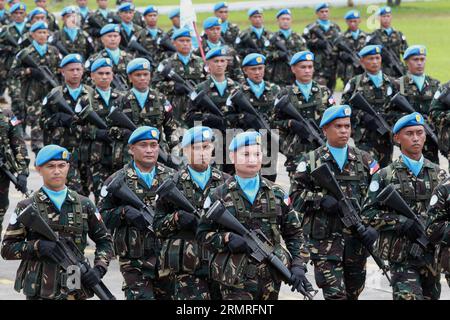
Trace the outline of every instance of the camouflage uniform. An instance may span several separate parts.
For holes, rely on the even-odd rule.
[[[73,42],[63,29],[55,32],[49,40],[50,43],[56,43],[56,41],[60,41],[64,48],[70,53],[79,53],[86,60],[90,55],[94,53],[94,48],[95,44],[92,38],[86,31],[79,29],[75,39]]]
[[[292,266],[303,266],[309,258],[309,254],[304,247],[304,243],[299,214],[290,205],[288,197],[280,186],[276,185],[264,178],[260,177],[260,187],[252,206],[247,199],[234,177],[231,177],[209,194],[211,204],[220,199],[228,210],[247,228],[254,230],[260,229],[269,240],[274,249],[274,252],[288,268]],[[210,263],[210,275],[212,279],[220,282],[221,292],[224,300],[277,300],[282,280],[279,274],[266,261],[258,262],[246,254],[231,254],[224,242],[225,234],[230,231],[202,217],[197,232],[197,239],[214,253]],[[209,207],[205,203],[206,211]]]
[[[230,46],[230,47],[234,47],[235,45],[236,38],[237,38],[240,32],[239,28],[237,24],[231,23],[229,21],[227,30],[224,34],[223,32],[221,33],[222,37],[226,44]]]
[[[314,30],[318,29],[322,31],[329,43],[332,44],[336,38],[340,35],[340,27],[335,23],[331,22],[330,27],[328,31],[324,31],[316,21],[306,27],[302,36],[307,40],[307,45],[311,52],[315,54],[314,65],[315,72],[314,75],[314,79],[319,83],[326,86],[333,91],[335,87],[336,83],[337,62],[338,54],[337,48],[333,47],[332,52],[327,54],[323,48],[318,46],[318,42],[319,40]]]
[[[350,230],[344,227],[337,213],[330,214],[324,211],[320,204],[327,191],[313,185],[310,180],[309,175],[316,168],[323,164],[328,164],[343,192],[358,208],[362,205],[363,199],[367,193],[370,179],[372,173],[370,168],[377,163],[368,153],[348,145],[348,155],[347,162],[341,171],[330,151],[325,145],[315,150],[303,155],[295,173],[295,181],[292,187],[291,197],[295,208],[303,217],[302,226],[314,266],[316,283],[323,291],[324,298],[328,300],[341,300],[345,299],[356,300],[364,289],[366,274],[366,261],[368,252],[357,238],[353,236]]]
[[[19,293],[21,289],[28,299],[84,299],[94,296],[90,290],[80,290],[70,291],[65,285],[63,280],[68,274],[58,265],[46,259],[42,259],[36,249],[41,236],[17,222],[11,221],[7,229],[3,240],[1,253],[3,258],[7,260],[22,260],[17,273],[14,288]],[[59,236],[72,240],[78,249],[83,253],[88,243],[87,236],[96,243],[94,264],[102,267],[106,270],[113,255],[113,249],[111,237],[108,233],[103,222],[100,217],[94,204],[87,198],[78,194],[74,191],[69,189],[65,200],[59,212],[43,189],[39,189],[29,198],[18,203],[14,214],[19,215],[24,208],[33,203],[39,214],[49,225],[53,231],[58,232]]]
[[[127,50],[127,47],[129,42],[133,37],[136,38],[137,36],[143,29],[142,27],[134,23],[133,24],[133,28],[130,34],[131,35],[128,35],[123,27],[119,24],[121,26],[120,30],[120,34],[121,38],[120,46],[122,50]]]
[[[53,13],[46,9],[43,9],[47,11],[47,16],[46,18],[48,26],[50,32],[54,32],[59,30],[58,21],[57,23],[56,17]]]
[[[103,46],[100,40],[100,32],[101,28],[107,24],[112,23],[117,23],[117,19],[114,13],[109,10],[106,19],[102,14],[99,9],[98,9],[89,15],[86,23],[84,24],[84,28],[90,36],[94,38],[96,51],[99,51]]]
[[[291,85],[295,82],[295,77],[291,70],[290,59],[296,52],[307,50],[306,41],[301,35],[293,31],[287,40],[280,30],[272,34],[271,41],[273,48],[273,50],[266,65],[266,78],[270,81],[281,86],[286,86]],[[280,42],[287,48],[288,52],[286,54],[275,45],[276,42]]]
[[[339,56],[337,74],[343,81],[345,85],[349,80],[355,76],[363,73],[364,69],[361,67],[355,68],[355,66],[350,62],[343,61],[345,55],[344,51],[339,51]],[[361,49],[365,47],[367,34],[361,30],[360,31],[358,36],[356,40],[352,37],[352,32],[348,29],[342,36],[342,40],[356,55]]]
[[[239,36],[236,38],[234,46],[242,61],[245,57],[245,56],[251,53],[259,53],[265,55],[267,59],[273,49],[270,42],[270,38],[272,37],[272,33],[264,28],[261,37],[258,39],[256,34],[252,30],[251,28],[247,28],[239,33]],[[248,41],[249,43],[242,41],[246,39],[250,39]],[[249,45],[250,42],[253,45]]]
[[[395,116],[390,117],[391,115],[387,107],[390,100],[393,97],[397,90],[395,81],[383,73],[383,82],[379,88],[376,88],[365,71],[362,75],[358,75],[351,79],[346,85],[341,99],[343,104],[347,104],[351,97],[357,92],[361,93],[373,108],[377,112],[387,120],[391,126],[396,119]],[[391,162],[393,151],[393,145],[390,138],[382,137],[374,130],[365,129],[365,124],[363,120],[364,116],[364,112],[355,112],[352,116],[353,134],[353,138],[357,147],[371,153],[374,158],[378,159],[381,167],[387,166]]]
[[[438,165],[432,163],[425,158],[422,169],[417,177],[409,170],[401,157],[373,176],[361,215],[365,224],[370,224],[380,232],[380,236],[376,250],[379,257],[384,260],[388,260],[392,278],[393,296],[394,300],[429,299],[438,299],[441,291],[440,280],[440,273],[436,269],[434,262],[430,262],[429,258],[433,259],[435,248],[428,248],[423,256],[415,257],[410,254],[413,242],[402,236],[396,230],[407,221],[405,217],[381,205],[375,198],[383,188],[392,183],[405,201],[425,224],[428,217],[427,213],[433,189],[438,185],[441,179],[445,177],[445,173],[439,169]]]
[[[152,58],[155,65],[156,66],[162,61],[168,57],[168,53],[162,48],[158,44],[158,40],[166,38],[167,34],[160,28],[156,29],[158,30],[155,38],[152,38],[148,30],[144,27],[138,32],[136,34],[137,41],[146,49],[151,53]]]
[[[160,265],[159,274],[162,275],[174,274],[175,279],[175,288],[174,299],[179,300],[199,300],[221,298],[214,295],[214,287],[212,282],[208,278],[208,263],[211,253],[195,241],[195,233],[180,229],[177,222],[173,219],[177,208],[170,203],[161,199],[157,204],[155,212],[154,227],[155,233],[162,241],[162,249],[160,255]],[[230,177],[212,166],[211,170],[211,176],[203,191],[191,177],[188,169],[185,167],[175,174],[174,181],[179,189],[198,210],[202,209],[205,200],[210,191],[222,184]]]
[[[164,299],[171,299],[173,292],[173,283],[168,277],[158,278],[158,257],[161,247],[161,241],[149,230],[141,231],[126,221],[124,215],[124,205],[110,194],[107,195],[102,198],[99,203],[99,209],[107,227],[113,236],[114,242],[115,252],[119,257],[120,270],[124,278],[122,289],[127,300],[143,300]],[[118,174],[124,174],[126,185],[147,205],[154,208],[155,204],[156,191],[159,185],[164,181],[170,178],[174,173],[171,169],[159,164],[156,165],[156,171],[151,188],[148,188],[145,182],[139,178],[131,161],[119,171],[115,173],[105,181],[105,185],[109,184],[112,179]]]
[[[4,26],[9,24],[10,22],[11,16],[9,12],[5,6],[3,13],[0,17],[0,26]]]

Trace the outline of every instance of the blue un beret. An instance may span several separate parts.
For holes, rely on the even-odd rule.
[[[291,66],[292,66],[302,61],[314,61],[315,57],[313,53],[309,51],[300,51],[302,52],[298,52],[291,58],[290,65]]]
[[[393,133],[396,134],[402,129],[405,127],[411,126],[424,125],[424,120],[423,116],[419,113],[418,112],[414,112],[414,113],[409,114],[402,117],[396,122],[393,128]]]
[[[36,15],[43,14],[47,16],[47,11],[42,8],[38,7],[34,9],[28,14],[28,19],[30,20]]]
[[[378,15],[381,16],[388,14],[391,14],[392,12],[392,11],[391,7],[387,6],[380,8],[378,12]]]
[[[249,66],[253,66],[265,64],[266,58],[264,55],[257,53],[253,53],[246,55],[242,63],[242,67]]]
[[[228,8],[228,4],[225,2],[218,2],[220,3],[216,3],[214,6],[213,10],[216,11],[217,11],[223,8]]]
[[[229,151],[233,152],[240,148],[241,147],[255,145],[261,145],[261,135],[259,132],[253,131],[249,131],[251,132],[244,132],[237,135],[233,138],[229,146]]]
[[[286,15],[284,14],[291,15],[291,13],[290,9],[281,9],[276,15],[277,20],[281,15]]]
[[[146,70],[151,71],[151,67],[150,63],[147,59],[143,58],[135,58],[128,63],[126,71],[128,75],[129,74],[135,71],[144,70]]]
[[[351,10],[347,12],[344,17],[345,20],[358,19],[361,17],[359,11],[355,10]]]
[[[133,131],[133,132],[129,138],[128,140],[128,144],[133,144],[140,141],[145,140],[159,140],[160,133],[158,129],[154,127],[146,126],[142,126]]]
[[[73,6],[69,6],[64,8],[63,9],[61,12],[61,16],[63,17],[68,14],[80,13],[79,12],[79,11],[77,7]]]
[[[173,34],[171,38],[173,39],[171,40],[175,40],[181,37],[186,37],[191,38],[190,30],[186,28],[181,28],[177,30],[173,33]]]
[[[208,18],[204,20],[203,25],[203,29],[206,29],[204,30],[217,26],[221,26],[222,21],[220,18],[216,17],[208,17]]]
[[[380,45],[368,45],[361,49],[358,54],[361,58],[366,56],[373,55],[381,54],[382,50],[382,46]]]
[[[227,56],[227,48],[222,46],[220,47],[216,47],[208,51],[205,57],[206,60],[213,59],[211,58],[222,56]]]
[[[117,9],[118,12],[125,12],[135,10],[135,5],[129,2],[125,2],[121,4],[120,4],[118,8]]]
[[[120,33],[120,29],[119,25],[115,24],[107,24],[101,28],[100,32],[100,36],[102,36],[109,33],[114,32]]]
[[[328,8],[329,8],[329,4],[325,2],[321,3],[319,3],[319,4],[315,6],[315,12],[317,12],[323,9]]]
[[[66,148],[62,147],[58,145],[50,144],[51,145],[44,146],[38,153],[35,160],[35,165],[37,166],[41,166],[50,161],[55,160],[62,160],[69,161],[71,155]]]
[[[328,108],[324,111],[319,127],[321,128],[327,124],[335,120],[335,119],[342,118],[350,117],[352,112],[350,106],[346,105],[336,105]]]
[[[180,8],[174,8],[176,9],[172,9],[169,13],[168,15],[169,19],[172,19],[177,16],[180,16]]]
[[[71,63],[83,63],[83,59],[81,55],[76,53],[72,53],[65,56],[61,61],[59,67],[62,68],[67,65]]]
[[[181,147],[184,148],[195,143],[202,142],[210,142],[214,141],[214,135],[212,129],[208,127],[204,126],[195,126],[197,127],[193,127],[186,131],[184,135],[181,143]]]
[[[404,54],[403,59],[406,60],[411,56],[422,55],[426,56],[427,55],[427,51],[425,46],[421,45],[415,45],[408,47]]]
[[[11,14],[18,10],[22,10],[26,11],[26,5],[22,3],[16,3],[10,8],[9,13]]]
[[[99,58],[94,61],[91,66],[90,69],[91,72],[94,72],[100,68],[105,67],[113,67],[111,59],[107,58]]]
[[[248,17],[250,17],[256,14],[261,14],[263,13],[263,9],[261,8],[250,8],[247,13],[248,15]]]
[[[147,6],[144,11],[143,14],[144,16],[150,13],[154,13],[154,12],[158,13],[158,11],[154,6],[150,5],[151,6]]]
[[[30,32],[34,32],[38,30],[44,29],[48,29],[48,24],[43,21],[38,21],[34,23],[30,28]]]

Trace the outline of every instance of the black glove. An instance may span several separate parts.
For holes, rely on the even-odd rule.
[[[286,59],[288,55],[289,54],[285,51],[278,51],[278,56],[280,60],[282,59]]]
[[[109,135],[109,133],[107,129],[97,129],[96,134],[96,139],[102,141],[110,143],[112,142],[112,140]]]
[[[179,209],[178,214],[178,223],[181,229],[189,229],[195,231],[196,231],[198,223],[196,216],[188,212]]]
[[[224,128],[224,123],[223,118],[220,117],[212,114],[205,114],[203,118],[203,125],[221,130]]]
[[[361,233],[361,243],[367,248],[371,248],[377,239],[378,237],[378,233],[373,227],[369,226]]]
[[[252,128],[257,130],[262,128],[257,128],[259,123],[259,119],[255,116],[249,113],[245,112],[244,112],[240,118],[241,127],[244,129],[247,129]]]
[[[189,91],[185,85],[177,82],[175,82],[174,89],[175,93],[178,95],[185,95],[189,93]]]
[[[421,227],[417,222],[412,219],[407,219],[404,223],[400,224],[397,229],[399,236],[403,236],[407,237],[410,241],[414,241],[421,236],[423,231]]]
[[[125,206],[124,209],[125,213],[125,217],[128,222],[136,227],[141,231],[145,231],[149,225],[141,212],[133,207],[129,206]]]
[[[17,182],[16,189],[19,191],[23,193],[26,193],[27,189],[27,176],[23,174],[19,174],[17,177]]]
[[[290,127],[294,132],[296,134],[303,139],[307,139],[309,136],[309,134],[307,130],[299,121],[291,119],[290,121],[289,119],[290,125]]]
[[[320,203],[321,208],[323,209],[325,213],[330,214],[338,214],[339,208],[339,202],[333,197],[328,195],[324,195]]]
[[[43,74],[39,69],[35,68],[30,68],[30,72],[31,72],[30,74],[33,79],[38,80],[43,80],[44,78]]]
[[[71,126],[73,119],[74,118],[70,115],[65,113],[59,112],[53,115],[50,120],[51,124],[55,127],[64,127],[68,128]]]
[[[352,63],[353,61],[352,57],[349,53],[344,51],[345,52],[341,52],[340,55],[341,60],[346,63]]]
[[[59,263],[63,261],[65,256],[63,251],[62,250],[57,244],[58,243],[50,241],[44,240],[39,240],[38,245],[37,247],[39,256],[49,259],[55,263]]]
[[[317,41],[315,43],[316,48],[321,49],[326,49],[327,47],[327,43],[326,41],[321,39],[317,39]]]
[[[122,129],[123,142],[124,141],[128,141],[128,140],[132,133],[132,131],[128,129]]]
[[[84,286],[90,288],[98,284],[101,280],[104,275],[105,275],[106,271],[102,266],[98,265],[92,268],[81,276],[81,280]]]
[[[239,235],[234,233],[230,233],[229,238],[227,245],[231,253],[248,253],[250,250],[244,238]]]
[[[309,292],[314,290],[311,284],[306,277],[305,272],[305,268],[302,266],[293,266],[290,271],[291,271],[291,278],[289,282],[292,287],[291,288],[292,293],[296,290],[304,295],[306,295],[308,291]]]

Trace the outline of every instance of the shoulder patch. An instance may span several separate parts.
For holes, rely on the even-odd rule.
[[[438,197],[436,194],[432,196],[430,200],[430,206],[434,206],[438,201]]]
[[[379,189],[379,182],[377,181],[372,181],[369,186],[369,190],[372,192],[377,192]]]
[[[301,161],[297,166],[297,171],[300,172],[306,172],[306,167],[307,169],[306,163],[305,161]]]
[[[205,200],[203,205],[203,209],[209,209],[211,205],[211,198],[208,196]]]

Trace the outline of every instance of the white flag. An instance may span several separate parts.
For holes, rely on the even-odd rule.
[[[198,48],[198,43],[197,39],[193,25],[193,23],[197,21],[196,16],[195,10],[191,0],[180,0],[180,27],[185,27],[191,31],[191,33],[193,48],[194,49]]]

